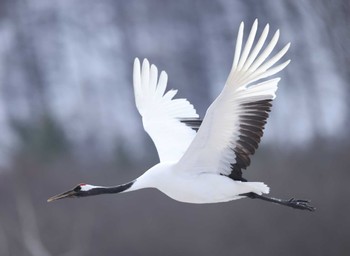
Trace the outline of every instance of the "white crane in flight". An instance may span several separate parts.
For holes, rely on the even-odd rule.
[[[292,199],[284,200],[266,196],[269,192],[269,187],[261,182],[250,182],[243,178],[241,169],[246,169],[250,163],[250,157],[258,147],[263,131],[280,78],[265,79],[283,70],[289,63],[289,59],[278,65],[274,65],[288,52],[289,43],[280,51],[267,60],[276,45],[279,38],[279,29],[273,36],[271,40],[262,51],[269,31],[269,25],[266,25],[259,39],[253,47],[257,30],[258,23],[256,19],[245,44],[242,48],[244,25],[242,21],[239,29],[232,68],[222,92],[210,106],[202,122],[193,106],[185,99],[173,99],[178,91],[174,90],[166,91],[168,76],[163,70],[158,79],[158,71],[155,65],[150,65],[146,58],[141,67],[139,59],[134,59],[133,80],[136,105],[141,116],[144,128],[152,139],[158,151],[160,162],[148,170],[138,178],[125,184],[109,187],[80,184],[70,191],[51,197],[48,202],[63,198],[80,197],[127,192],[147,188],[156,188],[170,197],[178,201],[199,204],[225,202],[242,198],[259,199],[299,209],[315,211],[308,201]]]

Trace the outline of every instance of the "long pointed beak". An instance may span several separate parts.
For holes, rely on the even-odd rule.
[[[76,194],[77,193],[73,190],[72,190],[65,192],[54,196],[48,199],[47,202],[51,202],[57,200],[70,197],[74,197]]]

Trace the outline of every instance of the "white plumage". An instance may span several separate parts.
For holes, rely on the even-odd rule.
[[[177,92],[176,90],[171,90],[165,93],[167,82],[167,75],[163,70],[158,81],[158,72],[155,65],[149,66],[149,62],[145,58],[140,71],[140,62],[135,58],[133,75],[136,106],[141,114],[144,128],[152,139],[157,149],[159,157],[161,162],[177,162],[182,156],[197,133],[178,119],[181,118],[190,118],[188,119],[198,118],[198,115],[192,105],[185,99],[173,99]]]
[[[259,83],[256,82],[275,74],[287,66],[289,61],[273,67],[276,62],[280,60],[289,48],[289,43],[279,52],[267,61],[266,61],[278,41],[279,31],[276,32],[271,41],[262,53],[260,53],[268,34],[269,26],[266,26],[256,46],[252,49],[253,44],[256,34],[258,21],[255,21],[243,50],[242,46],[244,23],[240,25],[236,46],[235,56],[232,68],[224,88],[221,93],[208,109],[201,125],[196,135],[194,130],[180,121],[189,117],[194,119],[198,117],[192,105],[186,99],[172,99],[177,92],[172,90],[164,94],[167,80],[166,72],[162,71],[157,87],[157,69],[153,64],[150,69],[147,59],[143,61],[141,70],[138,58],[134,63],[134,85],[136,104],[141,115],[145,129],[154,142],[159,154],[160,163],[149,170],[137,180],[132,188],[151,187],[157,188],[175,200],[193,203],[209,203],[227,201],[239,198],[241,194],[252,192],[259,194],[268,193],[269,189],[265,184],[258,182],[244,182],[227,177],[232,171],[231,165],[236,164],[237,153],[233,151],[241,134],[239,130],[244,121],[240,120],[240,116],[249,116],[255,117],[255,113],[244,108],[242,104],[274,99],[279,77]]]
[[[274,34],[270,42],[266,43],[269,30],[269,24],[265,27],[259,39],[255,40],[258,23],[256,19],[243,48],[243,35],[244,25],[242,21],[239,29],[232,68],[222,91],[208,109],[203,120],[199,119],[195,109],[186,99],[174,99],[177,90],[166,90],[168,76],[163,70],[158,79],[158,71],[155,65],[150,65],[146,58],[141,65],[137,58],[134,63],[133,78],[136,105],[141,116],[144,128],[152,139],[158,151],[160,163],[151,168],[134,181],[114,187],[104,187],[81,184],[72,190],[48,199],[51,201],[67,197],[77,197],[111,193],[126,192],[150,187],[158,189],[170,197],[178,201],[190,203],[214,203],[228,201],[245,197],[256,198],[300,209],[314,210],[307,200],[282,200],[261,195],[269,193],[269,187],[261,182],[249,182],[243,178],[242,171],[250,165],[250,157],[258,147],[271,106],[271,102],[274,98],[280,78],[269,78],[284,69],[290,61],[286,61],[281,64],[275,65],[285,54],[289,48],[289,43],[277,53],[270,56],[279,39],[279,30]]]

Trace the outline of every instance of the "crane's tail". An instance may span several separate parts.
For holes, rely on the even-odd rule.
[[[247,182],[252,189],[252,192],[257,194],[260,195],[265,194],[269,194],[270,190],[270,189],[265,183],[259,182]]]

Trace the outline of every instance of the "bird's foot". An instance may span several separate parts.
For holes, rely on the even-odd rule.
[[[310,201],[308,200],[300,200],[292,198],[291,199],[286,201],[286,205],[293,208],[298,209],[306,210],[311,211],[315,211],[316,209],[316,208],[310,205]]]

